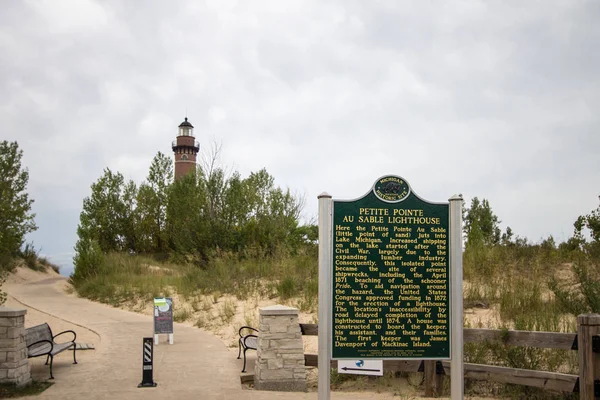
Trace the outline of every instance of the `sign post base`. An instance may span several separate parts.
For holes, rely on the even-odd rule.
[[[172,334],[168,334],[168,342],[171,346],[174,342],[174,334],[170,333]],[[159,334],[154,334],[154,345],[158,345],[159,343]]]

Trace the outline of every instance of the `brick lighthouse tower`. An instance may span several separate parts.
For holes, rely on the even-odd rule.
[[[196,157],[199,150],[199,143],[195,139],[193,132],[193,125],[189,122],[187,116],[185,119],[179,126],[178,136],[175,141],[172,142],[172,148],[174,152],[175,162],[175,180],[189,173],[190,171],[195,172],[196,164]]]

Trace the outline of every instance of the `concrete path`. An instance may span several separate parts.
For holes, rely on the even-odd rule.
[[[236,360],[237,352],[230,350],[216,337],[198,329],[175,323],[174,345],[167,345],[165,334],[159,346],[154,347],[154,379],[159,385],[155,388],[136,388],[142,377],[141,361],[142,338],[152,336],[153,323],[150,317],[114,308],[64,293],[64,284],[59,277],[31,283],[17,283],[5,285],[3,289],[9,293],[13,302],[27,306],[26,326],[31,326],[33,322],[49,320],[51,325],[60,324],[62,329],[74,328],[84,341],[94,345],[97,349],[77,352],[78,364],[73,366],[71,353],[60,353],[54,360],[54,385],[39,396],[30,398],[43,400],[84,399],[173,399],[232,400],[236,399],[267,400],[284,398],[288,400],[317,399],[317,393],[293,393],[265,392],[243,389],[240,383],[241,360]],[[380,400],[396,398],[392,394],[356,393],[332,393],[331,399],[351,400],[376,399]],[[32,359],[32,374],[35,380],[45,380],[48,376],[48,370],[42,358]]]

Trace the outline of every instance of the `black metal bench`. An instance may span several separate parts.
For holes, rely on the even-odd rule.
[[[242,372],[245,372],[246,366],[246,352],[248,349],[257,350],[257,339],[258,339],[257,335],[251,333],[247,334],[242,333],[244,329],[246,329],[251,332],[259,332],[258,330],[249,326],[244,326],[239,329],[238,333],[240,337],[238,342],[239,346],[238,357],[236,358],[240,359],[241,351],[243,347],[243,352],[244,362]]]
[[[76,346],[75,342],[76,338],[76,332],[69,330],[53,335],[48,323],[43,324],[32,327],[26,329],[26,343],[28,351],[28,358],[37,357],[47,355],[46,365],[48,365],[48,361],[50,361],[50,379],[54,379],[52,372],[53,359],[55,355],[72,347],[73,347],[73,354],[74,364],[77,364],[76,357]],[[66,333],[71,333],[73,336],[73,340],[62,343],[57,343],[53,340],[59,336]]]

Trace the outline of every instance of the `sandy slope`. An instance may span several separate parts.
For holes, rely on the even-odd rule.
[[[27,312],[25,320],[25,326],[29,327],[44,323],[48,323],[55,334],[67,330],[73,330],[77,332],[77,342],[95,345],[101,340],[98,335],[92,331],[84,327],[77,325],[31,307],[27,306],[11,295],[12,289],[17,285],[31,285],[46,284],[50,283],[70,296],[75,296],[72,294],[68,294],[70,286],[66,278],[62,276],[50,269],[46,273],[32,270],[26,267],[19,267],[14,273],[10,274],[2,289],[7,292],[8,296],[4,306],[14,308],[26,308]]]
[[[245,325],[258,326],[258,308],[280,303],[295,307],[297,300],[280,301],[279,299],[267,299],[251,298],[247,300],[239,300],[229,295],[216,298],[209,296],[185,301],[177,295],[174,296],[175,310],[187,309],[191,315],[184,325],[193,326],[199,318],[204,322],[204,327],[200,329],[210,332],[217,336],[228,346],[235,357],[237,350],[238,327]],[[9,294],[18,286],[25,285],[32,287],[36,285],[51,285],[63,292],[66,300],[76,297],[67,279],[50,270],[45,273],[34,271],[25,267],[19,267],[7,280],[3,288],[8,294],[6,306],[16,308],[27,308],[26,327],[48,322],[55,333],[70,329],[77,331],[77,342],[99,345],[102,338],[92,330],[25,305]],[[392,387],[384,388],[372,384],[365,380],[349,383],[345,390],[353,392],[370,388],[405,398],[419,398],[418,382],[419,376],[396,379]],[[479,322],[488,321],[494,314],[493,310],[475,309],[466,313],[467,317],[473,321],[475,326]],[[121,307],[151,316],[153,311],[152,303],[139,303]],[[305,353],[317,354],[317,337],[304,337]],[[41,358],[32,361],[32,371],[41,376],[48,373]],[[234,304],[235,314],[230,321],[222,322],[223,308],[227,304]],[[300,313],[300,323],[316,323],[316,315],[309,313]],[[363,398],[387,398],[386,394],[365,393]],[[315,368],[310,368],[309,377],[315,387],[317,377]],[[77,357],[93,357],[94,351],[89,351]],[[250,357],[255,358],[254,354],[249,353]]]

